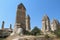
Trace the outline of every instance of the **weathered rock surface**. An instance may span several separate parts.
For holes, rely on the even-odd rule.
[[[23,36],[16,35],[12,35],[14,36],[9,36],[9,37],[5,39],[7,40],[53,40],[50,38],[47,39],[43,36],[27,36],[23,35],[25,36],[21,35]]]

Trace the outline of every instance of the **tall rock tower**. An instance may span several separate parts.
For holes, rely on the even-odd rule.
[[[28,14],[26,17],[26,30],[29,31],[30,31],[30,16]]]
[[[45,34],[50,31],[50,20],[48,16],[46,15],[44,15],[42,21],[42,32]]]
[[[10,24],[10,28],[12,31],[12,24]]]
[[[54,18],[51,24],[51,30],[54,31],[59,29],[59,21],[55,19]]]
[[[4,20],[2,23],[2,30],[4,30]]]
[[[25,19],[26,21],[25,17],[26,17],[25,11],[26,13],[26,9],[22,3],[21,2],[18,6],[16,16],[16,21],[14,29],[14,32],[17,33],[21,32],[22,34],[22,30],[24,30],[26,29],[26,24]],[[24,32],[24,31],[23,31],[23,32]]]

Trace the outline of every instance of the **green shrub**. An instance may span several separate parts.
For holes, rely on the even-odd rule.
[[[36,25],[33,30],[32,28],[31,34],[37,36],[35,35],[40,35],[41,31]]]

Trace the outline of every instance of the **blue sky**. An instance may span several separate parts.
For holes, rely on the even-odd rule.
[[[34,28],[34,26],[38,26],[40,29],[42,26],[42,18],[44,14],[47,14],[52,22],[53,17],[54,18],[55,18],[59,20],[60,22],[60,0],[0,0],[0,27],[1,29],[2,21],[5,21],[5,28],[9,28],[9,26],[11,23],[14,28],[16,14],[17,6],[18,4],[23,3],[26,8],[26,14],[29,14],[31,18],[31,28]]]

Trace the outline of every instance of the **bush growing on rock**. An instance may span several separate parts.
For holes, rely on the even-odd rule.
[[[36,26],[32,29],[31,34],[37,36],[35,35],[40,35],[41,34],[41,30]]]

